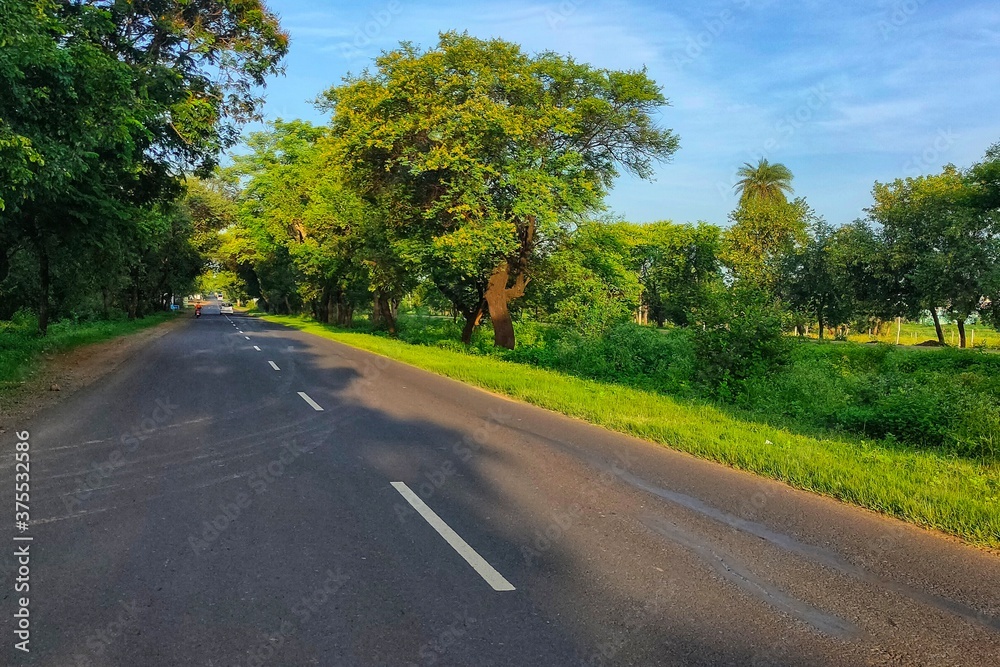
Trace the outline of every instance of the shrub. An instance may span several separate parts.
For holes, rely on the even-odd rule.
[[[782,332],[783,314],[770,300],[767,294],[757,289],[737,286],[730,289],[720,286],[706,292],[705,302],[696,310],[696,324],[693,328],[694,349],[698,364],[696,379],[715,396],[730,401],[741,391],[743,382],[753,378],[764,378],[788,362],[791,341]]]

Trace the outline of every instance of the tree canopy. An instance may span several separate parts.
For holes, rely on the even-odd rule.
[[[761,158],[756,165],[747,162],[742,165],[737,173],[739,179],[734,187],[738,192],[741,204],[752,199],[786,202],[786,194],[791,194],[793,190],[791,183],[793,177],[792,172],[782,163],[770,163],[766,158]]]
[[[419,246],[417,261],[439,268],[434,277],[445,294],[482,295],[479,303],[459,303],[475,320],[488,308],[498,346],[513,347],[514,341],[508,303],[524,294],[538,244],[570,216],[596,210],[620,169],[649,178],[653,161],[669,158],[678,147],[677,136],[655,125],[651,113],[668,102],[644,71],[625,72],[597,69],[551,52],[528,56],[516,45],[499,39],[484,41],[460,33],[443,33],[437,46],[423,52],[408,43],[376,59],[376,68],[327,91],[323,99],[334,114],[332,124],[348,179],[367,198],[391,203],[390,219],[400,240]]]

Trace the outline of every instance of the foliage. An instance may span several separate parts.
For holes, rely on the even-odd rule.
[[[697,324],[692,330],[698,364],[697,379],[715,395],[725,400],[732,399],[741,389],[742,382],[755,377],[766,377],[788,362],[789,343],[782,331],[784,314],[770,299],[767,293],[753,287],[738,285],[729,290],[719,286],[705,294],[705,302],[695,312]]]
[[[353,77],[324,95],[334,114],[332,124],[348,179],[364,196],[392,204],[388,219],[395,228],[393,235],[406,243],[414,262],[433,269],[426,272],[467,317],[477,322],[487,305],[498,346],[514,347],[508,303],[524,294],[540,243],[557,232],[566,217],[598,208],[620,167],[641,177],[650,176],[652,160],[667,158],[678,148],[675,134],[656,127],[651,115],[667,101],[645,72],[622,72],[597,69],[550,52],[528,56],[517,45],[497,39],[484,41],[459,33],[442,33],[437,46],[422,53],[408,43],[376,59],[376,70]]]
[[[761,158],[756,165],[745,163],[738,171],[739,179],[734,187],[738,192],[741,205],[750,200],[765,200],[775,202],[786,202],[786,193],[790,195],[793,191],[791,184],[793,177],[792,173],[784,164],[778,163],[771,164],[766,158]]]
[[[965,346],[964,322],[987,303],[1000,301],[1000,219],[969,183],[969,179],[951,165],[940,174],[915,178],[899,179],[889,184],[876,183],[873,192],[874,204],[869,210],[870,217],[880,225],[895,269],[921,306],[935,314],[940,307],[960,323],[961,346]],[[944,342],[939,328],[939,341]]]
[[[640,304],[642,286],[634,265],[634,250],[639,226],[624,223],[584,222],[576,229],[566,234],[551,253],[541,261],[536,273],[536,279],[528,290],[525,306],[551,314],[547,319],[555,324],[575,330],[586,336],[599,336],[612,326],[630,319]]]
[[[704,298],[706,293],[720,278],[720,253],[721,233],[718,227],[704,223],[693,225],[680,225],[665,221],[638,226],[639,241],[632,251],[638,265],[639,278],[643,289],[643,302],[648,308],[650,318],[661,327],[667,322],[682,326],[690,323],[692,314]]]
[[[261,101],[255,91],[267,75],[277,72],[288,42],[274,18],[258,0],[162,0],[57,2],[53,0],[1,1],[0,11],[0,78],[4,92],[0,99],[0,289],[8,311],[34,299],[40,332],[46,332],[50,316],[67,316],[76,303],[100,301],[103,313],[120,304],[134,318],[153,308],[166,308],[173,291],[186,288],[199,270],[200,259],[192,250],[190,220],[173,205],[185,170],[213,165],[219,151],[235,142],[238,124],[255,117]]]
[[[732,224],[725,234],[722,250],[722,259],[736,280],[750,286],[773,293],[777,290],[784,277],[783,271],[789,255],[805,242],[807,227],[814,214],[803,199],[798,199],[789,203],[782,199],[760,198],[745,198],[729,216]]]
[[[850,297],[849,286],[846,281],[847,272],[840,270],[833,252],[836,238],[833,231],[822,218],[815,218],[810,224],[807,241],[786,257],[781,286],[779,292],[788,308],[812,315],[818,324],[819,338],[823,338],[826,327],[847,323],[854,312],[854,304]]]

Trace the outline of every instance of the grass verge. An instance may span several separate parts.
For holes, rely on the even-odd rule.
[[[0,394],[10,391],[22,382],[38,364],[38,360],[42,355],[67,351],[76,347],[111,339],[157,325],[177,316],[169,311],[134,320],[112,320],[83,323],[59,322],[50,325],[48,335],[44,337],[37,335],[37,323],[31,318],[0,323]]]
[[[707,459],[725,464],[924,526],[939,529],[981,546],[1000,548],[1000,463],[956,458],[906,447],[889,447],[860,439],[811,437],[755,422],[739,420],[711,406],[685,403],[662,395],[608,383],[597,382],[506,361],[406,343],[374,335],[344,331],[300,317],[263,316],[267,320],[363,349],[451,378],[614,430],[649,440]]]

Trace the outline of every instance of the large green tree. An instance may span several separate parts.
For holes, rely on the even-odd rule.
[[[789,309],[809,314],[818,322],[818,337],[822,340],[828,327],[834,328],[851,320],[853,303],[846,285],[845,274],[839,271],[832,252],[836,232],[820,217],[816,217],[809,222],[807,241],[788,254],[780,291],[783,301]]]
[[[653,113],[668,102],[644,71],[614,71],[599,69],[550,52],[529,56],[516,45],[502,40],[480,40],[464,34],[444,33],[435,47],[423,52],[408,43],[376,59],[376,67],[325,93],[346,171],[354,186],[369,199],[393,202],[386,221],[398,229],[393,235],[407,242],[432,266],[447,267],[447,280],[454,285],[484,286],[482,299],[470,316],[488,309],[497,346],[512,348],[515,341],[508,303],[524,294],[539,244],[569,216],[598,208],[620,168],[643,177],[651,177],[653,160],[669,158],[678,147],[676,135],[655,125]]]
[[[806,229],[813,212],[802,198],[789,203],[781,199],[751,197],[744,199],[730,215],[731,226],[724,234],[721,254],[723,261],[737,281],[771,293],[776,292],[783,278],[788,256],[802,246],[807,237]]]
[[[873,189],[874,204],[868,210],[871,219],[880,224],[896,268],[902,274],[923,307],[930,311],[935,323],[939,342],[945,344],[938,313],[941,308],[957,323],[962,348],[966,345],[965,321],[985,305],[996,301],[1000,292],[1000,227],[996,214],[986,205],[985,193],[978,192],[971,186],[969,177],[952,166],[947,166],[940,174],[898,180],[888,184],[876,183]]]
[[[662,221],[638,227],[639,241],[633,249],[642,288],[642,300],[649,310],[649,316],[661,327],[668,321],[678,325],[688,325],[692,312],[705,295],[706,288],[719,279],[721,267],[719,257],[721,237],[719,228],[709,224],[683,225]]]
[[[52,285],[53,280],[107,287],[122,284],[132,294],[130,312],[140,312],[133,298],[141,289],[141,277],[150,268],[134,264],[153,260],[147,251],[165,240],[145,219],[167,216],[163,204],[178,195],[185,170],[211,165],[221,149],[236,142],[238,125],[255,116],[261,102],[257,88],[276,71],[288,44],[275,19],[258,0],[139,0],[21,1],[1,0],[0,9],[0,80],[5,94],[0,95],[0,223],[0,237],[4,250],[0,265],[0,281],[8,281],[9,258],[20,253],[37,273],[37,307],[41,332],[47,330],[51,296],[67,292],[67,285]],[[95,259],[80,268],[79,257]]]

